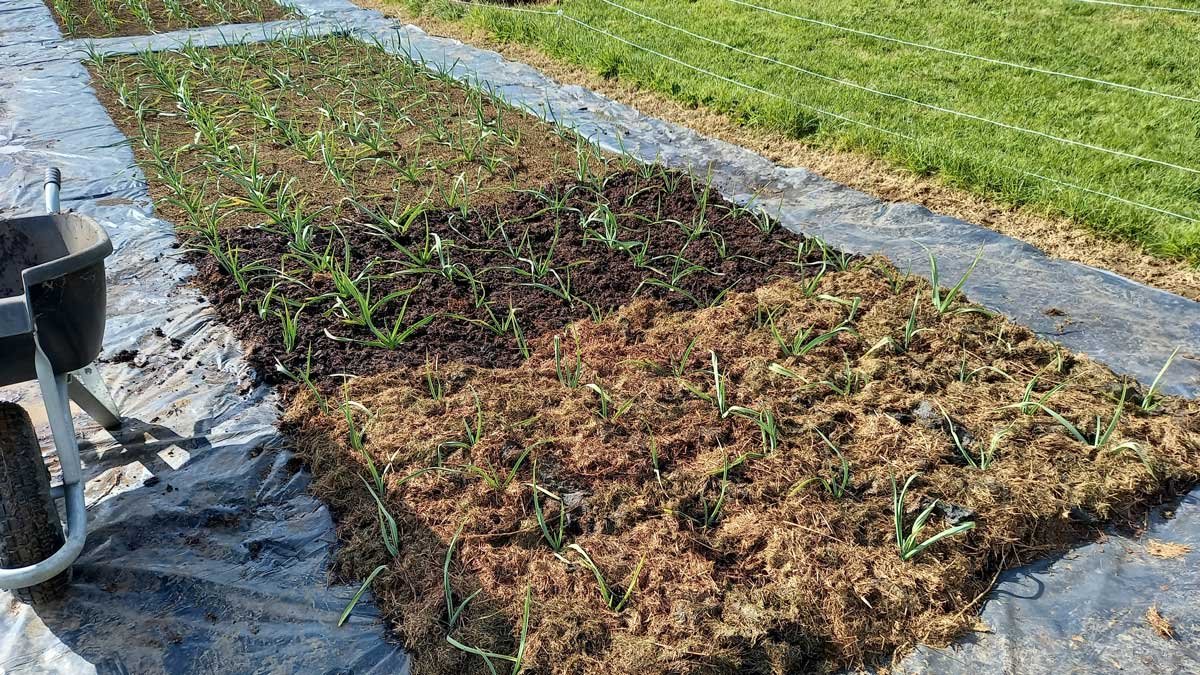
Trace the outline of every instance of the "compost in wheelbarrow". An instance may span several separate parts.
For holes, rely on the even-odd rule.
[[[0,267],[0,298],[14,297],[23,294],[24,290],[20,275],[21,271],[37,264],[33,243],[22,231],[14,229],[0,230],[0,260],[6,261]]]

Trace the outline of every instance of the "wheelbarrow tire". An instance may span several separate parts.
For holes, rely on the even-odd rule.
[[[65,541],[62,525],[50,489],[50,478],[31,419],[22,407],[12,403],[0,402],[0,566],[7,568],[23,567],[43,561],[62,547]],[[44,604],[58,599],[65,593],[70,581],[70,568],[53,578],[34,586],[11,591],[17,598],[29,604]]]

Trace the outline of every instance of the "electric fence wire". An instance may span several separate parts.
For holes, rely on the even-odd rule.
[[[1200,15],[1200,9],[1159,6],[1155,5],[1135,4],[1116,2],[1108,0],[1073,0],[1076,1],[1091,4],[1106,5],[1124,8],[1178,13],[1195,14]]]
[[[915,105],[928,109],[992,125],[1009,130],[1041,137],[1061,143],[1083,147],[1117,156],[1160,165],[1192,173],[1200,174],[1200,170],[1101,146],[1015,125],[944,107],[863,85],[853,81],[826,75],[769,57],[736,47],[665,22],[641,13],[609,0],[599,1],[662,26],[721,47],[811,76],[841,85]]]
[[[1047,69],[978,55],[861,30],[809,17],[789,13],[741,0],[725,0],[728,2],[786,18],[866,37],[895,43],[914,48],[937,52],[1041,74],[1077,80],[1171,99],[1200,103],[1200,99],[1161,92],[1107,80]]]

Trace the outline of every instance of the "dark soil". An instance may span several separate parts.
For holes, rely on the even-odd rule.
[[[61,0],[56,7],[54,0],[45,0],[58,26],[67,37],[76,38],[89,37],[100,38],[152,34],[208,26],[239,23],[255,23],[296,17],[296,13],[271,0],[214,0],[210,3],[199,0],[179,0],[178,5],[184,12],[172,12],[165,0],[144,0],[150,24],[130,10],[130,4],[140,0],[107,0],[111,13],[107,21],[92,0]],[[215,10],[214,6],[223,6],[228,13],[228,17]],[[67,21],[59,10],[68,11],[74,18]]]
[[[517,194],[510,203],[466,215],[445,211],[426,213],[422,222],[451,249],[451,261],[474,269],[487,289],[491,311],[501,316],[513,307],[526,340],[591,315],[606,315],[636,296],[664,298],[678,310],[707,305],[731,290],[751,290],[770,279],[816,270],[821,250],[800,254],[796,249],[805,243],[790,233],[763,233],[749,216],[738,214],[729,203],[710,199],[707,224],[712,233],[689,241],[685,230],[697,217],[703,187],[680,175],[649,177],[627,172],[608,175],[599,188],[575,183],[548,186],[545,193],[572,193],[562,214],[551,213],[533,194]],[[500,335],[477,323],[488,319],[488,309],[474,306],[470,285],[435,274],[404,275],[396,245],[421,247],[427,232],[421,224],[389,241],[359,222],[348,221],[339,225],[356,273],[369,264],[380,280],[371,290],[378,295],[416,287],[407,306],[398,301],[383,309],[378,321],[388,326],[403,307],[410,317],[438,316],[431,324],[397,350],[365,349],[359,344],[330,341],[325,333],[366,341],[372,336],[364,327],[349,326],[329,315],[329,304],[316,304],[301,323],[299,345],[312,345],[312,373],[318,376],[334,373],[367,374],[433,361],[512,366],[523,360],[513,334]],[[264,321],[238,301],[242,296],[226,271],[211,258],[197,255],[201,273],[196,279],[226,321],[252,346],[250,360],[261,374],[272,374],[277,359],[295,371],[309,359],[306,346],[284,354],[280,321]],[[588,239],[579,223],[603,203],[618,214],[621,240],[644,243],[650,259],[684,252],[689,263],[705,268],[681,279],[682,293],[643,283],[648,279],[662,279],[674,261],[656,260],[652,269],[635,266],[629,254]],[[245,228],[229,232],[229,241],[249,259],[268,261],[274,267],[290,253],[289,239],[263,229]],[[537,256],[553,251],[553,273],[534,279],[515,271],[518,264],[504,251],[504,239],[493,228],[503,222],[509,241],[527,240]],[[530,283],[554,284],[569,277],[573,298],[570,303]],[[334,292],[329,278],[300,278],[312,297]],[[334,236],[327,232],[317,238],[314,245],[323,249]],[[254,291],[265,293],[268,278],[253,283]],[[726,257],[719,254],[718,241],[726,247]]]
[[[4,226],[0,220],[0,298],[20,296],[24,293],[24,285],[21,274],[24,270],[39,263],[38,259],[34,254],[32,243],[24,233],[15,228]]]
[[[678,308],[706,305],[730,290],[748,290],[775,276],[813,270],[822,253],[794,234],[761,232],[759,219],[710,194],[705,185],[679,173],[626,167],[525,114],[486,98],[476,102],[460,87],[360,44],[336,38],[314,43],[315,58],[305,61],[272,44],[209,51],[217,65],[210,73],[190,72],[189,83],[220,119],[238,147],[253,147],[260,174],[289,178],[310,211],[319,213],[308,248],[349,254],[349,275],[368,274],[372,298],[411,288],[413,293],[379,307],[375,324],[388,327],[405,311],[405,325],[432,314],[435,319],[396,350],[363,348],[372,331],[343,321],[331,276],[296,265],[296,243],[277,227],[264,227],[261,214],[231,207],[220,212],[221,246],[269,270],[288,272],[287,284],[274,272],[254,275],[247,298],[229,276],[231,272],[205,253],[197,253],[198,281],[220,313],[251,346],[251,361],[262,376],[275,379],[277,359],[294,373],[310,362],[313,375],[371,373],[430,360],[515,365],[522,357],[514,330],[501,335],[481,324],[494,316],[503,321],[512,309],[524,340],[587,316],[607,314],[634,296],[667,297]],[[196,134],[137,57],[109,61],[99,79],[119,77],[134,85],[148,113],[145,128],[107,87],[97,92],[125,133],[137,138],[144,128],[165,148],[184,148],[170,158],[178,172],[211,198],[244,198],[245,192],[212,169],[212,154],[193,144]],[[317,160],[307,160],[296,144],[248,113],[244,87],[274,104],[281,115],[304,134],[329,132],[331,119],[355,119],[368,111],[389,139],[381,154],[364,154],[345,138],[347,185],[336,183]],[[474,273],[486,295],[486,308],[472,301],[481,288],[435,273],[407,274],[401,247],[423,249],[433,234],[440,238],[452,264]],[[478,103],[485,121],[520,141],[514,148],[490,133],[473,159],[427,135],[430,128],[478,129]],[[275,300],[304,305],[295,349],[285,354],[280,320],[272,313],[258,314],[254,300],[269,293]],[[612,212],[620,241],[644,251],[643,267],[636,266],[632,255],[585,236],[583,221],[595,232],[606,209]],[[424,209],[405,232],[384,237],[363,214],[362,207],[386,214]],[[171,188],[152,180],[151,189],[159,214],[183,224],[190,221]],[[552,271],[532,279],[521,256],[551,256]],[[399,179],[381,160],[421,169],[419,180]],[[465,186],[469,207],[447,207],[441,195]],[[569,303],[533,283],[560,288],[568,282],[573,296]],[[654,284],[678,271],[679,293]],[[499,170],[483,167],[481,156],[499,157]],[[168,63],[189,67],[185,55],[168,54]],[[398,110],[378,102],[426,102]],[[146,147],[133,144],[140,161],[150,161]],[[515,258],[503,249],[525,247]],[[282,71],[291,80],[286,87],[277,78]],[[564,203],[553,209],[548,200],[560,197]]]

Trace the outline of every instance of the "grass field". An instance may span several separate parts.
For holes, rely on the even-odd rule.
[[[1156,255],[1200,261],[1200,92],[1194,74],[1200,71],[1200,14],[1132,9],[1070,0],[998,2],[885,0],[868,6],[846,0],[701,0],[568,0],[529,8],[554,10],[636,44],[763,91],[759,93],[662,58],[561,17],[483,7],[470,8],[452,0],[406,0],[411,8],[464,18],[502,39],[533,45],[557,57],[666,94],[689,104],[717,109],[748,125],[758,125],[826,147],[852,148],[884,157],[901,167],[1009,204],[1029,204],[1042,211],[1073,218],[1102,235],[1137,242]],[[858,33],[793,18],[789,14],[854,30]],[[1174,7],[1200,7],[1194,0],[1175,0]],[[703,40],[720,40],[742,53]]]

